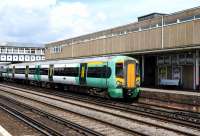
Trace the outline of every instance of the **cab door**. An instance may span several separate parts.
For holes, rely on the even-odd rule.
[[[129,89],[136,87],[136,65],[135,61],[131,60],[127,60],[129,61],[125,61],[125,73],[124,71],[125,75],[125,79],[126,87]]]
[[[87,67],[87,63],[82,63],[80,64],[79,75],[79,81],[80,85],[86,85],[87,84],[86,81],[86,77]]]

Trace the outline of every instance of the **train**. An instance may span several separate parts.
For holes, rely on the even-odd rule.
[[[103,57],[85,58],[76,59],[54,60],[48,60],[35,62],[31,62],[11,64],[5,66],[4,70],[1,70],[0,75],[3,80],[21,81],[24,83],[36,83],[42,86],[56,86],[62,88],[66,90],[71,90],[83,92],[93,95],[112,98],[118,98],[129,99],[138,98],[140,91],[140,74],[139,63],[136,59],[126,56],[107,56]]]

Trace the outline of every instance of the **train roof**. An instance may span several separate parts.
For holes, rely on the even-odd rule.
[[[21,63],[11,64],[11,66],[14,65],[29,65],[33,64],[31,65],[37,65],[35,64],[39,65],[43,64],[43,65],[47,64],[45,65],[52,64],[56,64],[60,63],[58,64],[71,63],[82,63],[86,62],[99,61],[107,61],[113,59],[117,57],[127,58],[135,60],[138,62],[136,59],[126,56],[106,56],[102,57],[96,57],[86,58],[72,59],[52,60],[39,61],[35,62],[31,62]]]

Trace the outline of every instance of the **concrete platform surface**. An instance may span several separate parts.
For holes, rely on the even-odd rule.
[[[160,106],[173,108],[185,110],[197,112],[200,112],[200,91],[194,92],[189,91],[191,90],[186,91],[176,90],[159,89],[147,88],[141,88],[141,90],[142,90],[139,98],[139,102],[147,104],[150,104]]]

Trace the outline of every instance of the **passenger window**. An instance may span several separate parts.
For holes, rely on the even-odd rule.
[[[111,71],[110,67],[105,66],[103,67],[88,67],[87,73],[87,77],[100,78],[109,78],[111,74]]]
[[[116,63],[116,77],[118,77],[123,78],[124,74],[123,73],[123,63]]]

